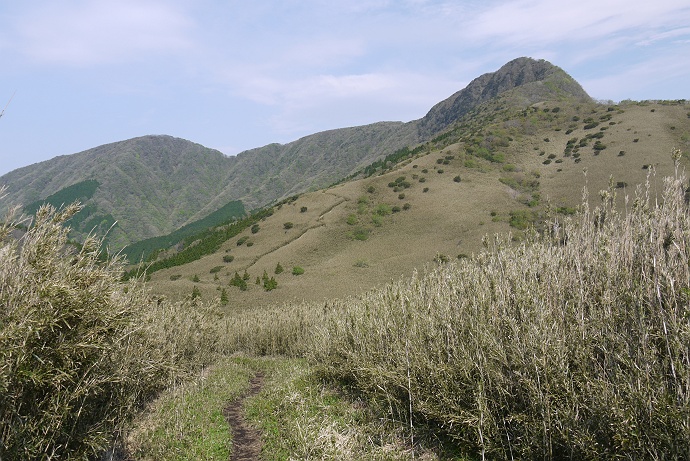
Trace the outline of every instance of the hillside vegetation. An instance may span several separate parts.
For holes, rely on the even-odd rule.
[[[439,267],[355,297],[327,302],[289,304],[261,309],[237,311],[214,323],[219,348],[227,353],[308,358],[312,371],[282,375],[300,412],[283,415],[301,422],[300,433],[286,420],[272,421],[264,411],[253,416],[266,433],[268,460],[290,446],[294,453],[308,446],[329,453],[328,458],[357,459],[352,443],[365,443],[371,459],[404,459],[416,452],[431,457],[549,459],[611,459],[616,458],[683,459],[690,448],[690,363],[688,309],[690,298],[689,248],[690,216],[685,196],[688,183],[681,173],[664,180],[660,196],[652,190],[653,176],[637,189],[625,212],[616,211],[616,184],[599,194],[598,205],[591,208],[586,196],[577,215],[547,217],[544,234],[529,231],[517,246],[507,235],[485,239],[485,249],[473,257]],[[310,407],[323,399],[308,389],[326,384],[365,404],[375,419],[397,422],[397,428],[383,431],[402,438],[382,443],[404,444],[384,455],[366,441],[354,442],[363,426],[377,431],[366,415],[342,428],[334,420],[347,404],[338,399],[323,402],[321,428],[311,424]],[[324,424],[340,442],[337,446],[322,443]],[[247,365],[270,371],[273,367],[248,360]],[[267,394],[252,405],[263,406],[275,394]],[[147,427],[156,427],[159,416],[152,414]]]
[[[481,250],[483,236],[511,232],[513,240],[520,241],[529,225],[540,225],[549,209],[564,216],[574,213],[580,205],[583,187],[598,190],[607,188],[612,175],[618,192],[617,206],[622,209],[635,184],[643,183],[651,167],[660,177],[674,173],[673,161],[658,148],[669,152],[675,146],[687,146],[690,129],[687,106],[681,102],[605,104],[545,101],[524,109],[510,105],[511,92],[478,107],[430,142],[404,149],[360,169],[352,178],[328,189],[297,195],[273,206],[265,216],[236,235],[222,242],[215,252],[183,265],[168,264],[164,259],[174,257],[174,251],[165,253],[152,269],[167,267],[156,272],[149,271],[153,291],[174,299],[184,299],[196,289],[204,300],[219,299],[224,294],[228,309],[251,308],[293,300],[325,300],[351,295],[382,285],[430,264],[466,257]],[[263,272],[277,281],[276,289],[264,290]],[[244,290],[231,283],[236,274],[249,277]],[[295,265],[305,270],[298,278],[290,272]],[[192,246],[196,237],[190,237],[185,245]],[[285,269],[281,274],[274,271],[279,264]],[[661,185],[654,182],[652,188],[659,191]]]
[[[310,135],[284,145],[273,144],[243,152],[234,157],[225,157],[219,152],[185,140],[166,136],[146,136],[104,145],[76,154],[60,157],[16,170],[1,177],[0,184],[7,185],[10,202],[26,205],[47,200],[64,189],[88,181],[97,181],[99,185],[95,193],[84,202],[90,219],[82,218],[101,232],[110,229],[114,220],[117,224],[109,231],[107,241],[113,251],[140,240],[168,234],[181,227],[203,218],[233,201],[240,201],[248,209],[257,209],[293,195],[326,187],[403,148],[427,142],[440,134],[478,106],[504,93],[518,89],[512,104],[524,108],[539,100],[555,100],[589,102],[589,98],[579,85],[561,69],[543,60],[519,58],[508,63],[496,71],[477,78],[465,88],[434,107],[421,119],[408,122],[381,122],[363,126],[336,129]],[[75,226],[73,230],[82,239],[92,229]]]
[[[230,405],[261,431],[263,459],[687,459],[690,452],[690,185],[685,174],[690,144],[690,110],[686,100],[595,103],[565,72],[545,62],[521,58],[475,80],[418,121],[385,123],[317,134],[284,146],[273,145],[233,158],[169,136],[137,138],[4,175],[14,184],[0,209],[10,210],[0,218],[0,459],[228,459],[239,444],[227,426]],[[120,211],[153,237],[133,244],[119,254],[104,250],[100,231],[117,219],[111,242],[129,240],[117,231]],[[258,395],[240,401],[255,382],[265,383]],[[181,224],[163,231],[172,215]],[[192,170],[189,182],[174,183]],[[32,185],[17,195],[17,184]]]

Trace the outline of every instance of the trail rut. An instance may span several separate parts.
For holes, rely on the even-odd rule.
[[[262,373],[258,373],[251,379],[249,391],[224,408],[223,413],[230,426],[233,443],[233,449],[230,457],[230,461],[252,461],[260,459],[261,447],[261,432],[249,425],[246,419],[244,409],[244,403],[246,399],[259,393],[263,386],[264,377]]]

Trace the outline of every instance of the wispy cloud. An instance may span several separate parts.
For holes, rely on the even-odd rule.
[[[174,53],[192,46],[187,34],[192,24],[183,13],[165,3],[124,0],[115,2],[46,2],[29,10],[18,19],[16,24],[20,49],[34,60],[42,63],[85,66],[96,64],[128,62],[153,53]]]

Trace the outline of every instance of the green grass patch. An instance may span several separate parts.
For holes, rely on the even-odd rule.
[[[192,460],[228,460],[232,449],[232,443],[229,426],[222,412],[228,403],[236,399],[248,389],[250,377],[255,373],[250,367],[236,359],[223,358],[195,379],[167,392],[152,404],[149,410],[135,421],[136,428],[129,437],[129,448],[135,459],[150,460],[164,459],[173,461]]]

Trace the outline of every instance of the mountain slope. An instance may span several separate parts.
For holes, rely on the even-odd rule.
[[[0,178],[0,183],[8,185],[8,202],[30,205],[64,189],[87,180],[97,181],[98,187],[86,202],[87,206],[96,207],[92,211],[98,216],[111,216],[118,223],[109,236],[109,241],[117,246],[148,236],[171,232],[192,220],[202,217],[199,211],[221,191],[226,170],[235,160],[224,156],[219,152],[185,140],[168,136],[146,136],[105,145],[76,154],[59,157],[13,171]]]
[[[42,200],[66,187],[86,181],[97,181],[99,185],[89,203],[93,217],[86,221],[101,231],[116,219],[117,225],[110,233],[109,240],[116,248],[141,239],[165,234],[208,215],[232,201],[241,201],[247,209],[257,208],[290,195],[330,185],[401,148],[426,142],[448,129],[480,105],[501,95],[511,94],[511,104],[526,107],[535,102],[556,99],[586,101],[590,99],[579,85],[559,68],[545,61],[519,57],[497,71],[477,78],[466,88],[434,106],[423,119],[409,122],[384,122],[317,133],[284,145],[272,144],[244,152],[233,158],[224,157],[221,153],[187,141],[167,136],[147,136],[102,146],[77,154],[60,157],[14,171],[0,178],[0,183],[8,186],[9,202],[27,204]]]
[[[150,285],[157,294],[175,298],[189,296],[196,288],[204,299],[218,299],[225,290],[229,309],[236,310],[303,300],[318,301],[358,294],[439,262],[455,260],[482,250],[485,237],[511,232],[515,241],[525,238],[527,226],[545,219],[547,209],[563,220],[581,204],[583,187],[588,186],[591,207],[599,204],[599,191],[608,188],[611,176],[621,210],[625,205],[624,196],[632,197],[635,185],[643,183],[653,169],[657,175],[650,178],[652,194],[661,190],[661,177],[673,173],[672,148],[690,149],[690,106],[677,102],[627,104],[615,106],[560,100],[541,102],[529,108],[503,107],[503,99],[479,105],[476,115],[452,127],[451,136],[425,146],[423,150],[372,175],[301,195],[278,206],[252,232],[249,228],[223,243],[218,251],[186,264],[152,272]],[[248,276],[246,291],[231,285],[235,273]],[[263,274],[276,279],[278,288],[267,292],[262,284]],[[304,275],[291,275],[294,266],[304,268]],[[286,271],[276,273],[279,264]]]
[[[518,88],[522,88],[515,100],[525,107],[540,101],[555,100],[564,98],[587,102],[592,100],[578,83],[560,68],[544,60],[538,60],[522,57],[509,62],[495,72],[485,74],[475,79],[466,87],[445,100],[435,105],[418,123],[419,138],[428,138],[447,128],[471,110],[483,103],[495,98],[502,93]]]

